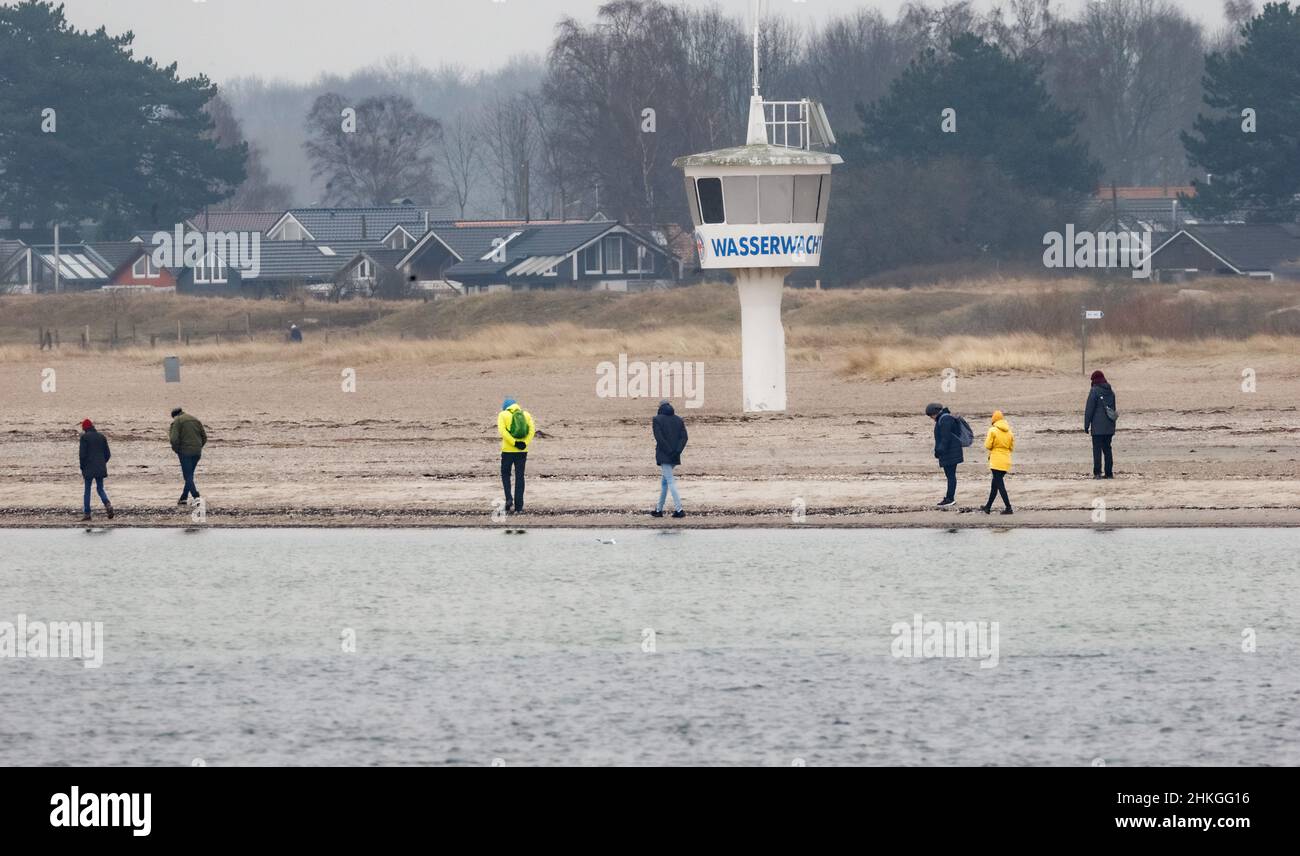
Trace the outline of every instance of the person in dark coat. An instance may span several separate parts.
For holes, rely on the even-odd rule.
[[[1093,479],[1113,479],[1113,464],[1112,443],[1116,428],[1116,420],[1110,414],[1117,411],[1115,393],[1102,371],[1098,370],[1091,374],[1091,388],[1085,405],[1084,422],[1084,431],[1091,434],[1093,455]]]
[[[108,518],[113,520],[114,510],[104,487],[104,480],[107,476],[107,464],[112,455],[106,437],[98,431],[90,419],[85,419],[81,424],[82,432],[79,444],[79,464],[84,483],[83,506],[83,521],[91,521],[91,492],[93,484],[104,507]]]
[[[957,466],[965,460],[961,444],[957,435],[958,423],[947,408],[940,403],[932,403],[926,406],[926,415],[934,420],[934,455],[945,474],[947,481],[947,490],[945,496],[936,506],[941,507],[949,507],[955,504],[955,494],[957,483]]]
[[[177,505],[187,505],[191,497],[195,500],[199,499],[200,495],[194,481],[195,472],[207,440],[205,428],[201,422],[178,407],[172,410],[173,421],[169,430],[169,439],[172,450],[178,455],[184,481],[184,488]]]
[[[662,517],[667,494],[671,491],[675,509],[672,515],[675,519],[685,516],[675,479],[673,468],[681,463],[681,455],[688,443],[688,433],[684,420],[676,414],[670,401],[662,400],[659,406],[657,414],[652,420],[652,430],[656,445],[655,450],[655,460],[661,471],[661,490],[657,506],[650,514],[655,517]]]

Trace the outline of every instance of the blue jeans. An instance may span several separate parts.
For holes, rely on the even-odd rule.
[[[942,465],[947,481],[947,491],[945,495],[945,501],[954,500],[957,483],[957,468],[958,464],[954,464]]]
[[[676,511],[682,511],[682,505],[676,483],[672,464],[661,464],[661,490],[656,510],[662,512],[668,492],[671,491]]]
[[[93,482],[100,499],[102,503],[106,506],[110,505],[110,501],[105,491],[103,483],[103,477],[94,477],[84,476],[84,486],[83,513],[87,515],[91,514],[91,491]]]
[[[184,501],[191,497],[198,499],[200,495],[194,481],[194,474],[201,455],[185,455],[181,454],[179,458],[184,480],[184,488],[180,501]]]

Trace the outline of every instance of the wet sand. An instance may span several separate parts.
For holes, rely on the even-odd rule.
[[[95,526],[190,526],[192,512],[175,504],[181,488],[179,467],[167,444],[168,411],[177,404],[205,421],[210,439],[196,479],[207,501],[205,526],[489,526],[493,527],[766,526],[931,527],[1300,526],[1300,361],[1293,358],[1175,360],[1144,359],[1103,366],[1118,392],[1121,429],[1115,440],[1116,479],[1095,482],[1081,412],[1089,384],[1076,373],[988,374],[958,379],[955,392],[943,392],[940,377],[881,382],[844,378],[835,355],[790,365],[788,413],[741,416],[738,362],[708,360],[702,408],[674,404],[688,422],[691,440],[678,473],[687,519],[650,519],[659,486],[649,425],[657,400],[599,398],[594,361],[531,359],[481,363],[358,365],[355,393],[341,390],[342,365],[305,361],[186,364],[181,385],[163,383],[161,361],[125,355],[38,355],[0,364],[0,527],[81,526],[76,423],[91,417],[113,444],[108,489],[119,515],[109,524],[95,500]],[[494,513],[501,494],[494,414],[508,393],[533,413],[542,432],[528,459],[527,515],[506,518]],[[960,471],[958,509],[937,510],[944,480],[931,455],[931,423],[921,411],[933,399],[967,416],[980,435]],[[1017,512],[1012,516],[979,514],[989,486],[981,435],[994,408],[1005,410],[1017,436],[1015,464],[1007,485]],[[57,391],[41,392],[42,368],[57,369]],[[1241,391],[1242,369],[1255,369],[1257,392]]]

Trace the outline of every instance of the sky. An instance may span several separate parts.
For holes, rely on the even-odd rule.
[[[392,57],[410,57],[430,68],[453,64],[471,70],[490,70],[517,53],[545,54],[557,20],[566,15],[590,21],[603,0],[62,0],[72,25],[86,30],[106,26],[111,34],[133,30],[137,57],[150,56],[165,65],[177,60],[182,75],[204,73],[219,83],[240,76],[308,81],[324,72],[347,73]],[[772,13],[816,21],[866,5],[893,17],[903,0],[762,0]],[[1176,5],[1214,29],[1222,24],[1222,0],[1175,0]],[[731,14],[747,15],[753,0],[700,0],[699,5],[717,5]],[[1056,6],[1070,12],[1087,0],[1057,0]],[[977,7],[988,8],[993,0],[975,0]]]

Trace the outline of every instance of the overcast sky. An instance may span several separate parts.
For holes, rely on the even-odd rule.
[[[491,69],[516,52],[544,54],[557,20],[564,15],[590,20],[604,0],[63,0],[71,23],[80,28],[95,29],[104,24],[112,34],[134,30],[136,56],[151,56],[163,64],[179,61],[181,74],[206,73],[218,82],[244,75],[305,81],[324,71],[347,73],[391,56],[414,57],[429,68],[451,63],[470,69]],[[863,6],[876,7],[892,17],[903,0],[763,0],[773,13],[815,20]],[[1177,0],[1176,5],[1215,28],[1221,25],[1221,0]],[[747,14],[752,0],[717,0],[717,5],[734,14]],[[1056,0],[1058,8],[1077,10],[1085,0]],[[988,8],[992,0],[976,0],[977,7]]]

